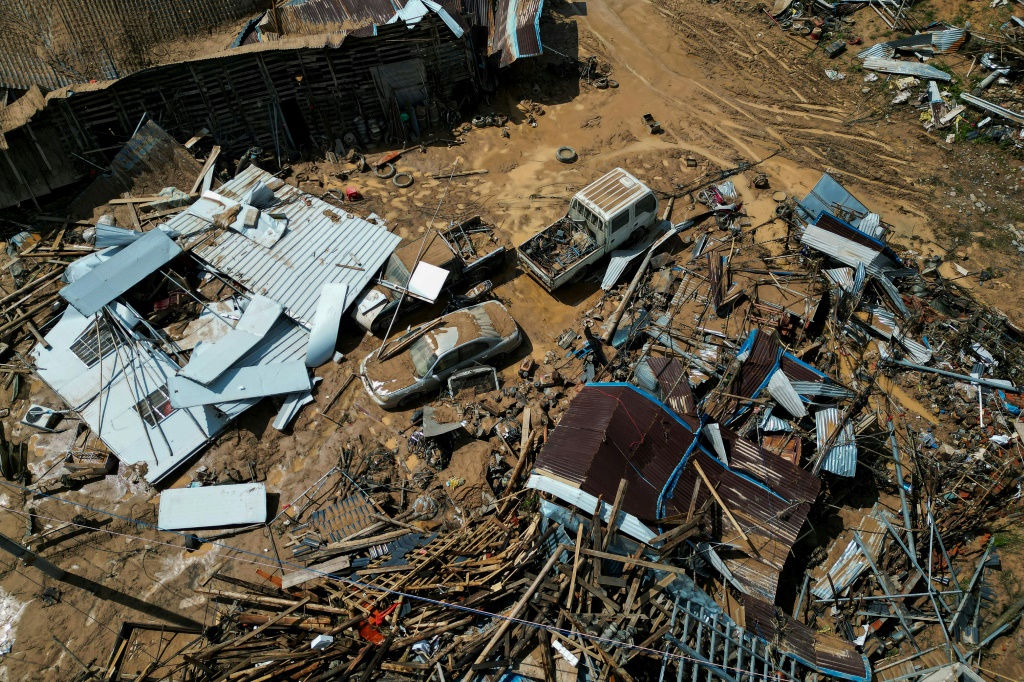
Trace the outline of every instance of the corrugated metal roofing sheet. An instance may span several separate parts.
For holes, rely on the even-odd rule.
[[[950,75],[928,64],[875,57],[864,60],[864,68],[885,73],[912,76],[920,78],[951,81]]]
[[[839,436],[834,440],[833,445],[823,460],[822,468],[835,474],[846,477],[853,477],[856,472],[858,450],[852,424],[848,419],[842,425],[842,430]],[[817,446],[820,451],[840,426],[841,416],[838,408],[832,407],[815,412]]]
[[[1024,125],[1024,113],[1019,113],[993,103],[968,93],[961,93],[960,98],[964,101],[975,106],[1020,124]]]
[[[887,43],[878,43],[858,53],[856,57],[860,59],[875,58],[883,58],[887,59],[892,58],[895,54],[895,49]]]
[[[819,571],[821,577],[817,578],[810,592],[819,599],[830,599],[843,593],[859,576],[868,566],[858,545],[852,538],[852,533],[847,529],[833,545],[829,552],[829,558],[835,557],[827,570],[827,578],[824,570]],[[857,529],[873,560],[877,562],[886,538],[886,528],[879,520],[880,515],[886,515],[891,521],[895,516],[876,504],[870,513],[862,517]],[[832,585],[835,585],[836,595],[833,594]]]
[[[826,374],[806,363],[790,353],[786,352],[782,356],[779,363],[782,370],[792,382],[831,382]]]
[[[856,394],[848,388],[835,384],[813,381],[809,382],[803,381],[792,381],[792,386],[800,395],[817,397],[842,398],[851,398]]]
[[[701,507],[712,496],[693,463],[698,463],[707,478],[757,549],[757,556],[753,555],[728,517],[713,503],[716,527],[720,529],[718,542],[730,545],[730,552],[721,555],[736,579],[744,583],[749,592],[760,594],[773,602],[780,574],[810,507],[810,502],[786,499],[751,477],[729,468],[699,447],[692,453],[666,503],[666,507],[683,510]],[[767,471],[775,471],[773,462]]]
[[[115,256],[101,263],[88,273],[62,289],[59,294],[85,316],[90,316],[100,311],[105,306],[182,253],[182,249],[161,230],[151,230],[125,248]]]
[[[848,292],[852,289],[854,282],[853,276],[855,271],[847,266],[841,268],[825,269],[822,272],[829,281],[838,286],[843,290]]]
[[[671,224],[667,221],[659,221],[655,227],[647,233],[639,243],[627,249],[618,249],[612,252],[607,268],[601,283],[601,288],[607,291],[615,286],[631,263],[638,257],[646,252],[665,231],[671,228]]]
[[[857,651],[852,643],[837,638],[822,635],[778,609],[774,605],[753,596],[745,596],[743,600],[744,610],[744,627],[776,645],[782,654],[794,658],[822,674],[843,679],[867,682],[872,676],[870,664],[866,657]]]
[[[800,236],[801,243],[825,254],[840,262],[854,267],[863,264],[867,272],[872,275],[879,276],[888,269],[895,267],[893,262],[876,248],[867,246],[814,225],[808,225]]]
[[[622,509],[646,522],[658,520],[658,502],[663,490],[695,440],[694,433],[659,403],[632,386],[617,384],[589,384],[573,399],[538,456],[534,468],[535,472],[573,485],[595,497],[602,495],[606,501],[614,499],[621,478],[629,480],[629,491]],[[670,514],[686,511],[673,509]]]
[[[727,449],[730,467],[745,474],[766,485],[784,498],[792,502],[814,502],[820,489],[820,480],[808,471],[763,449],[756,444],[738,435],[735,431],[723,426],[719,431]]]
[[[679,360],[672,358],[648,358],[645,364],[649,366],[661,390],[662,400],[666,404],[679,415],[690,414],[696,414],[696,406],[689,381],[687,377],[688,373],[687,369]]]
[[[858,200],[837,181],[826,173],[819,180],[807,195],[798,203],[798,207],[809,221],[817,217],[823,210],[834,214],[841,212],[847,214],[854,214],[850,217],[850,221],[856,228],[861,218],[853,216],[862,216],[869,212],[867,207]]]
[[[869,213],[863,217],[857,226],[861,231],[876,239],[881,239],[885,233],[885,229],[881,222],[880,215],[873,213]]]
[[[524,487],[548,493],[569,504],[588,513],[593,513],[597,508],[598,498],[561,481],[545,475],[532,474]],[[647,542],[658,535],[633,515],[620,512],[619,523],[619,528],[623,533],[643,542]],[[602,518],[607,524],[611,518],[612,505],[607,502],[605,497],[602,501],[600,513]]]
[[[543,8],[543,0],[497,0],[491,21],[489,41],[489,55],[499,55],[499,65],[504,68],[520,58],[540,55],[543,51],[541,43],[539,23]]]
[[[760,430],[766,432],[791,432],[793,429],[792,425],[785,419],[775,416],[770,408],[764,414],[759,426]]]
[[[287,315],[308,328],[312,321],[323,286],[328,283],[345,283],[349,288],[348,307],[371,280],[400,242],[401,238],[362,218],[350,214],[286,184],[275,192],[282,203],[273,211],[288,218],[288,227],[283,237],[270,248],[263,247],[235,232],[227,230],[196,247],[193,253],[253,292],[269,297],[284,306]],[[252,165],[217,191],[225,197],[241,201],[258,181],[267,182],[271,175]],[[186,214],[180,214],[166,224],[168,228],[179,231],[183,236],[196,235],[208,229],[210,224],[201,218]]]
[[[749,348],[749,355],[742,363],[732,387],[731,393],[746,398],[754,397],[765,385],[777,366],[782,353],[782,348],[775,334],[762,331],[756,329],[751,331],[752,342],[749,337],[744,349]]]
[[[776,402],[794,417],[799,418],[806,416],[807,412],[799,395],[784,372],[777,369],[772,375],[766,388]]]

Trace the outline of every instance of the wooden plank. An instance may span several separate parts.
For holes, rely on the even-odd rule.
[[[760,556],[758,551],[748,536],[739,524],[737,520],[717,492],[698,462],[695,459],[693,463],[696,471],[704,482],[709,488],[711,494],[749,547],[756,556]]]
[[[305,605],[309,602],[309,598],[305,598],[251,631],[250,631],[238,638],[220,643],[202,650],[196,658],[208,659],[218,652],[229,647],[235,647],[251,639],[266,629],[277,623],[284,618]]]
[[[212,172],[215,163],[221,151],[221,146],[214,146],[200,173],[189,192],[191,194],[195,194],[204,180],[208,173]]]
[[[684,569],[665,564],[657,563],[639,559],[628,556],[588,549],[582,549],[581,553],[592,557],[611,560],[627,564],[632,564],[643,567],[656,569],[685,576],[686,572]]]
[[[575,549],[574,560],[570,583],[569,594],[566,607],[568,611],[572,612],[572,606],[573,598],[579,565],[579,559],[582,547],[583,529],[583,523],[578,523]]]
[[[610,516],[608,527],[601,547],[602,551],[607,551],[609,545],[616,531],[618,517],[624,500],[624,496],[628,487],[628,480],[624,478],[620,480]]]
[[[152,196],[122,198],[114,199],[108,202],[109,205],[121,205],[132,204],[149,203],[168,198],[156,195],[150,195]]]
[[[281,589],[288,589],[317,578],[326,577],[324,574],[347,568],[351,565],[351,559],[347,556],[341,556],[330,560],[301,569],[285,575],[282,579]]]

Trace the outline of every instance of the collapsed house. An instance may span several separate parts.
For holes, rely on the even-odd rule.
[[[275,25],[259,33],[261,40],[238,40],[233,48],[184,61],[117,73],[104,80],[36,83],[30,74],[20,83],[30,91],[0,116],[0,208],[36,199],[85,177],[93,168],[106,166],[112,149],[119,149],[146,119],[154,120],[179,141],[203,131],[233,159],[255,147],[273,154],[279,164],[304,151],[343,150],[397,142],[400,147],[426,136],[426,131],[459,123],[463,110],[496,85],[496,69],[541,52],[539,26],[542,2],[498,3],[493,9],[486,2],[437,4],[428,0],[413,0],[407,4],[346,3],[336,0],[283,3],[276,13],[289,31],[282,35]],[[61,85],[49,93],[39,87]]]
[[[60,295],[71,304],[34,353],[39,375],[124,464],[144,466],[146,480],[155,484],[181,468],[233,420],[265,396],[285,396],[277,426],[282,429],[311,397],[307,365],[321,364],[333,354],[341,316],[388,258],[401,239],[382,228],[281,183],[254,165],[156,229],[144,233],[110,227],[97,230],[97,245],[107,247],[72,264],[66,272],[68,283]],[[209,305],[194,294],[192,283],[211,286],[221,294]],[[238,217],[225,222],[219,218],[222,212]]]

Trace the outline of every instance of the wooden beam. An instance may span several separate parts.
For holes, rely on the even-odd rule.
[[[298,603],[293,600],[270,597],[261,595],[219,590],[210,588],[194,588],[196,593],[214,597],[218,597],[262,605],[290,607]],[[318,604],[304,603],[305,608],[310,611],[336,615],[349,616],[350,610]]]
[[[687,575],[684,569],[665,564],[652,562],[635,558],[628,556],[588,549],[581,549],[582,554],[602,559],[607,559],[627,564],[633,564],[638,566],[660,570],[681,575]]]
[[[695,459],[693,463],[697,473],[703,481],[709,488],[711,494],[722,509],[730,521],[736,528],[739,533],[751,550],[756,556],[760,556],[758,551],[731,511],[719,495],[698,462]]]
[[[539,588],[544,579],[557,561],[562,552],[569,549],[564,545],[559,545],[551,555],[548,560],[538,573],[530,587],[526,590],[507,615],[503,618],[501,623],[475,660],[473,665],[482,664],[495,648],[511,625],[512,621],[520,615]],[[473,677],[472,670],[463,677],[463,682],[469,682]]]
[[[624,478],[620,480],[614,501],[606,533],[603,539],[601,550],[606,552],[616,530],[618,517],[621,510],[625,494],[628,487],[628,480]]]
[[[238,638],[223,642],[205,649],[198,654],[197,658],[208,659],[220,651],[230,647],[238,646],[251,639],[257,635],[308,603],[311,599],[307,597],[293,605],[284,611],[271,618],[261,625]]]
[[[195,194],[203,183],[205,177],[213,171],[214,165],[221,151],[221,147],[214,145],[211,152],[197,178],[189,192],[189,194]]]

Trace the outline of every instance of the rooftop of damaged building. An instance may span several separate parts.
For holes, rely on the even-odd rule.
[[[310,356],[322,357],[315,322],[326,291],[341,292],[340,310],[348,308],[401,240],[383,228],[278,181],[254,165],[158,227],[145,233],[109,227],[97,230],[98,251],[69,265],[61,295],[71,305],[33,354],[39,375],[98,434],[110,451],[128,465],[144,465],[146,479],[155,484],[184,466],[237,416],[266,396],[308,394],[311,386],[306,365]],[[202,338],[172,337],[151,324],[153,289],[167,291],[169,306],[183,299],[201,304],[192,332]],[[195,279],[218,282],[231,293],[221,303],[201,301],[186,282]],[[329,358],[339,330],[335,327],[326,344]],[[295,410],[294,400],[283,409]]]

